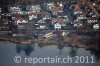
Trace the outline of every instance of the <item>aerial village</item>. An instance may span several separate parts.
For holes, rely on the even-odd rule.
[[[8,35],[13,37],[12,42],[16,42],[23,41],[22,43],[29,43],[34,41],[38,42],[49,43],[68,43],[70,44],[71,42],[74,43],[78,41],[85,43],[84,39],[88,40],[87,39],[92,41],[91,44],[98,41],[93,41],[96,38],[98,39],[99,38],[98,35],[100,33],[99,28],[100,30],[100,1],[98,0],[94,0],[93,2],[88,0],[82,0],[74,1],[76,0],[71,0],[68,2],[54,2],[39,4],[33,5],[35,4],[25,5],[20,5],[14,4],[14,6],[9,6],[1,8],[0,9],[0,36],[4,35]],[[82,35],[80,34],[84,35],[88,35],[93,36],[92,40],[91,39],[89,36],[76,36],[78,35]],[[79,44],[81,43],[77,43],[75,44]],[[72,39],[69,38],[71,37]],[[1,37],[0,39],[2,39]],[[75,40],[76,38],[77,40]]]

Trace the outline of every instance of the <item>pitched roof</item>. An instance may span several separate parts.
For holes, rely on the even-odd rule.
[[[51,10],[54,12],[58,12],[61,11],[61,7],[55,7]]]
[[[35,15],[33,16],[37,16],[37,13],[35,12],[29,12],[28,15],[30,16]]]
[[[49,19],[57,22],[64,22],[64,19],[62,18],[53,18]]]
[[[96,9],[89,3],[88,4],[90,8],[91,8],[94,13],[96,13],[96,15],[100,17],[100,15]]]
[[[75,7],[74,11],[78,11],[83,12],[82,8],[81,10],[79,4],[77,4],[73,6],[75,6]]]

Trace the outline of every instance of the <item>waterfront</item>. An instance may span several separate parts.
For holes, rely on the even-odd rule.
[[[99,6],[100,1],[98,0],[60,0],[42,0],[44,1],[38,0],[39,1],[35,0],[12,0],[4,1],[6,0],[1,0],[0,3],[0,66],[67,66],[65,65],[72,66],[98,66],[100,63],[100,17],[100,4]],[[35,64],[31,61],[33,61],[33,58],[45,58],[49,57],[51,58],[58,57],[62,59],[62,58],[71,57],[69,58],[73,60],[71,61],[75,61],[77,56],[80,58],[77,61],[80,63],[68,62],[69,60],[68,58],[67,62],[69,63],[64,63],[64,60],[58,63],[54,62],[55,63],[37,63]],[[17,60],[19,60],[21,61],[17,61]],[[37,60],[40,61],[42,60]]]
[[[87,50],[83,48],[70,47],[66,46],[68,47],[61,45],[57,45],[43,44],[39,44],[35,43],[37,44],[26,45],[22,45],[9,42],[0,42],[0,65],[3,66],[8,66],[6,65],[13,66],[52,66],[50,65],[54,66],[58,65],[56,66],[67,66],[65,65],[72,66],[81,66],[79,65],[84,66],[96,66],[100,64],[100,52],[92,50]],[[94,62],[96,63],[87,63],[89,64],[85,63],[83,64],[81,63],[77,64],[73,63],[69,63],[65,64],[63,63],[55,64],[57,63],[50,64],[46,63],[42,64],[44,63],[40,64],[34,64],[36,65],[29,63],[24,64],[26,63],[20,63],[18,64],[14,63],[14,57],[16,56],[20,56],[24,58],[25,57],[29,58],[28,57],[34,58],[34,57],[38,58],[53,57],[57,56],[61,58],[69,56],[71,57],[80,56],[87,56],[91,57],[92,55],[94,58]]]

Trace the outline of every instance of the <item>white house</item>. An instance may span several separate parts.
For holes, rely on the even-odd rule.
[[[73,26],[79,28],[77,27],[82,27],[83,25],[79,20],[75,20],[73,24]]]
[[[80,14],[83,13],[82,8],[81,10],[79,4],[77,4],[73,6],[75,7],[74,12],[75,16],[76,14]]]
[[[82,13],[83,14],[78,14],[77,18],[78,20],[83,19],[87,19],[86,15]]]
[[[100,29],[99,24],[95,24],[94,26],[93,24],[93,29],[99,29],[99,27]]]
[[[44,21],[44,20],[40,20],[35,23],[35,28],[38,29],[48,29],[47,22]]]
[[[67,19],[61,18],[53,18],[49,19],[52,20],[52,24],[53,26],[56,22],[60,24],[62,25],[60,26],[66,26],[66,23]]]
[[[53,15],[57,15],[58,13],[63,12],[62,8],[60,7],[53,7],[52,11]]]
[[[52,18],[51,17],[51,16],[48,12],[44,12],[43,14],[42,12],[42,19],[44,20]]]
[[[27,5],[26,10],[36,12],[40,12],[41,8],[40,5]]]
[[[28,23],[28,21],[23,19],[20,19],[16,20],[16,22],[17,26],[19,23]]]
[[[62,25],[59,23],[55,23],[54,26],[55,30],[60,30]]]
[[[52,10],[53,6],[54,8],[54,3],[47,3],[47,6],[49,10]]]
[[[74,13],[75,15],[80,13],[80,14],[84,12],[81,11],[74,11]]]
[[[87,22],[90,23],[94,23],[98,22],[98,19],[94,17],[89,17],[88,19],[87,17]]]

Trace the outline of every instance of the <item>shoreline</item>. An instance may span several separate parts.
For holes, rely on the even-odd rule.
[[[7,39],[5,38],[1,39],[0,37],[0,41],[7,41],[13,43],[24,45],[31,45],[35,43],[41,44],[44,45],[62,45],[66,47],[72,47],[83,48],[88,50],[92,49],[95,50],[100,51],[100,49],[95,46],[97,45],[88,45],[82,44],[78,42],[74,44],[75,43],[69,44],[68,43],[70,42],[64,42],[60,41],[62,42],[59,42],[55,41],[57,42],[49,41],[42,41],[44,40],[40,41],[39,40],[35,40],[31,41],[33,40],[21,41],[15,41],[12,39]]]

